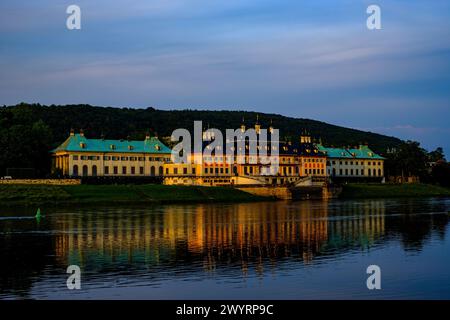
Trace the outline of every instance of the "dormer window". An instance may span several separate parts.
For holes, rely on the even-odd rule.
[[[84,142],[80,142],[80,146],[82,149],[86,148],[86,144]]]
[[[110,147],[111,150],[115,150],[116,148],[117,147],[113,144],[111,144]]]
[[[132,150],[135,148],[131,145],[129,145],[128,148],[128,150]]]
[[[156,143],[155,148],[156,150],[160,150],[162,148],[157,144]]]

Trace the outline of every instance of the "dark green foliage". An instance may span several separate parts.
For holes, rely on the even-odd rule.
[[[156,133],[161,137],[170,136],[173,130],[177,128],[192,129],[194,120],[203,120],[204,127],[218,128],[222,130],[231,128],[238,129],[244,117],[247,127],[253,126],[257,116],[256,112],[233,111],[208,111],[186,110],[165,111],[152,108],[142,109],[102,107],[94,107],[89,105],[43,106],[36,104],[22,104],[0,108],[0,175],[5,174],[5,169],[9,167],[31,167],[36,168],[40,176],[48,174],[50,169],[50,158],[49,151],[56,147],[66,139],[71,128],[76,130],[83,129],[88,137],[97,138],[103,135],[108,138],[115,139],[127,138],[134,139],[144,139],[146,132]],[[299,133],[303,130],[309,131],[312,136],[322,140],[323,144],[338,146],[355,146],[361,143],[367,143],[377,153],[384,154],[387,148],[397,147],[401,143],[399,139],[378,134],[340,127],[317,121],[305,119],[297,119],[274,114],[264,114],[258,113],[261,125],[266,128],[272,123],[275,128],[279,128],[281,137],[286,137],[293,140],[298,138]]]
[[[450,165],[447,161],[439,160],[433,167],[431,173],[431,180],[441,185],[441,186],[450,187]]]
[[[387,155],[387,159],[385,165],[386,176],[417,176],[423,179],[427,174],[427,164],[429,160],[426,150],[420,147],[420,143],[413,141],[407,141],[400,144],[398,148],[397,148]]]
[[[138,204],[188,202],[238,202],[268,200],[273,199],[260,197],[233,188],[225,187],[176,186],[156,185],[71,185],[66,186],[46,185],[17,185],[9,184],[7,185],[0,185],[0,205],[6,206],[25,205],[59,205],[82,204],[117,204],[121,203]]]

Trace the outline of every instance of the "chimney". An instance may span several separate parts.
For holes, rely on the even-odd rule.
[[[149,140],[150,138],[150,133],[148,132],[146,132],[145,140]]]
[[[73,128],[71,128],[70,131],[70,136],[74,136],[75,134],[75,132]]]
[[[80,133],[79,133],[81,137],[84,137],[84,130],[82,129],[80,129]]]

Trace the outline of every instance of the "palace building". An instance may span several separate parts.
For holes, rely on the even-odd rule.
[[[330,180],[337,181],[382,181],[384,176],[384,158],[376,154],[364,144],[356,148],[331,148],[313,142],[311,137],[305,130],[295,141],[272,141],[274,128],[270,125],[267,136],[261,136],[261,126],[257,120],[252,137],[246,135],[246,127],[243,122],[240,128],[243,138],[234,137],[234,141],[215,141],[213,130],[204,130],[201,154],[195,153],[193,149],[187,155],[185,163],[172,163],[171,158],[172,150],[155,137],[148,135],[142,141],[95,139],[87,139],[82,130],[78,135],[72,130],[68,139],[53,151],[53,172],[72,177],[100,176],[105,177],[162,177],[164,185],[198,185],[207,186],[230,185],[307,185],[324,183]],[[267,160],[273,155],[277,155],[278,165],[274,167],[277,171],[266,171],[270,165]],[[231,144],[232,154],[227,154],[226,149]]]
[[[215,140],[211,132],[207,131],[203,133],[204,142],[202,148],[202,154],[198,155],[193,151],[187,156],[187,163],[180,164],[168,163],[164,165],[164,184],[211,185],[209,186],[224,185],[260,185],[269,184],[274,185],[293,184],[306,177],[310,177],[317,181],[325,181],[327,176],[326,165],[326,156],[312,142],[310,136],[305,133],[301,135],[299,140],[294,142],[288,141],[273,141],[267,137],[264,141],[260,135],[261,127],[257,119],[255,126],[256,142],[245,138],[240,145],[238,140],[234,141],[233,150],[234,155],[232,161],[226,161],[226,144],[231,142],[219,143],[217,149],[209,150],[211,141]],[[278,153],[278,171],[270,174],[263,174],[263,168],[268,168],[263,158],[271,156],[273,152]],[[246,133],[246,125],[242,123],[240,129],[242,133]],[[256,150],[251,150],[250,143],[255,142]],[[203,159],[201,163],[195,163],[194,159],[199,158]],[[274,129],[271,125],[268,130],[271,134]],[[215,150],[219,150],[221,154],[215,154]],[[265,148],[264,153],[261,148]],[[242,161],[238,161],[240,157]]]
[[[360,180],[375,181],[381,182],[384,177],[384,162],[385,158],[375,153],[366,145],[360,145],[356,148],[331,148],[318,144],[317,147],[327,156],[327,173],[334,181],[356,181]]]
[[[52,151],[53,155],[53,171],[59,171],[62,175],[75,177],[80,176],[163,176],[163,164],[170,162],[171,149],[166,146],[156,137],[151,137],[148,134],[143,141],[92,139],[86,138],[82,130],[78,135],[72,130],[66,141]]]

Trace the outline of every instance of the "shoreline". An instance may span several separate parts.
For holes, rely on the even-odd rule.
[[[419,183],[407,184],[359,184],[355,183],[351,184],[344,184],[342,192],[338,198],[347,200],[354,199],[366,199],[395,198],[415,198],[438,197],[450,197],[450,189],[435,185]]]
[[[97,205],[101,206],[110,205],[142,205],[165,204],[214,203],[228,203],[270,201],[274,201],[274,198],[257,196],[233,188],[225,187],[177,186],[171,186],[154,184],[142,185],[69,185],[65,186],[51,185],[30,185],[11,184],[7,185],[0,185],[0,206],[6,207],[21,206],[34,206],[38,205],[53,206],[88,205]]]
[[[0,186],[0,207],[54,206],[90,205],[95,206],[128,205],[188,204],[209,203],[237,203],[271,201],[282,201],[272,197],[258,196],[230,187],[179,186],[154,184],[142,185],[67,185],[63,186],[53,185],[31,185],[9,184]],[[421,184],[347,184],[343,186],[343,191],[337,199],[344,200],[361,199],[436,197],[450,197],[450,189],[433,185]]]

